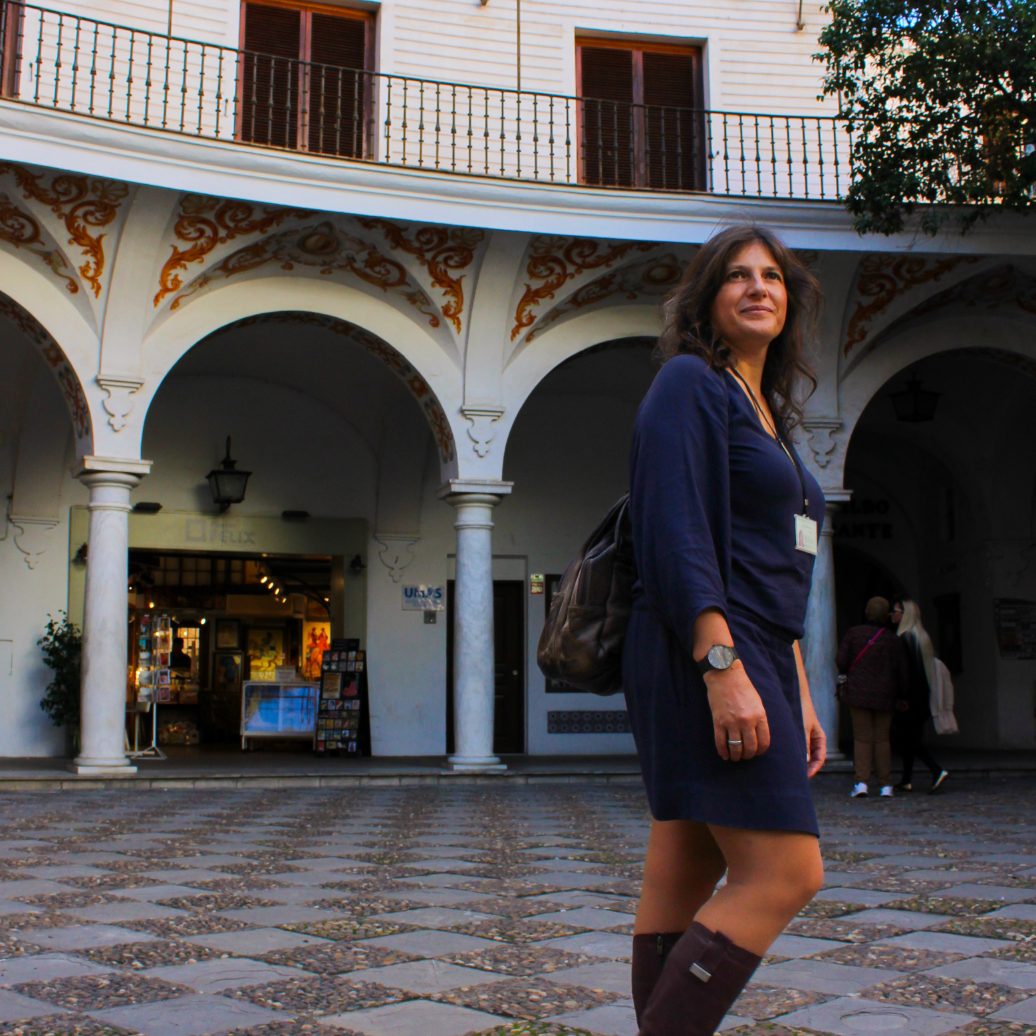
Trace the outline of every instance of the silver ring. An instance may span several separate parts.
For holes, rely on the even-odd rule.
[[[727,745],[735,745],[739,746],[743,744],[743,740],[735,740],[727,739]]]

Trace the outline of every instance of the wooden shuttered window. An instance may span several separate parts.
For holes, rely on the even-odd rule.
[[[365,151],[366,125],[370,93],[370,77],[366,75],[369,19],[346,18],[314,13],[312,17],[312,30],[309,98],[310,102],[310,115],[308,127],[309,149],[320,153],[362,157]]]
[[[580,72],[581,76],[580,93],[584,100],[580,107],[582,142],[583,178],[589,183],[610,186],[633,186],[634,180],[633,127],[634,84],[633,69],[633,55],[629,50],[583,46],[581,50]]]
[[[699,48],[622,44],[587,39],[577,42],[580,106],[580,134],[583,181],[604,186],[646,187],[667,190],[705,189],[704,115],[702,108],[701,52]]]
[[[372,29],[372,17],[362,13],[248,2],[244,4],[240,136],[250,142],[349,157],[366,157],[372,88],[369,70]]]
[[[13,98],[18,96],[18,79],[20,63],[19,46],[25,9],[22,4],[0,0],[0,66],[0,95]]]
[[[302,41],[302,11],[250,3],[245,5],[243,42],[241,135],[243,139],[255,143],[279,147],[296,148],[298,144],[300,71],[299,58]]]

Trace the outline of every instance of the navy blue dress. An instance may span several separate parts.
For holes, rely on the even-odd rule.
[[[807,753],[792,643],[802,635],[814,557],[794,548],[794,515],[802,511],[802,485],[794,466],[778,444],[764,431],[748,398],[731,373],[715,371],[699,358],[682,354],[668,361],[658,373],[637,414],[631,458],[631,511],[638,576],[623,658],[624,688],[652,815],[659,820],[688,819],[738,828],[819,832],[806,774]],[[717,755],[705,685],[692,657],[694,619],[708,607],[724,613],[737,651],[766,708],[771,737],[770,750],[755,759],[730,764]],[[824,511],[823,492],[801,462],[811,517],[820,524]]]

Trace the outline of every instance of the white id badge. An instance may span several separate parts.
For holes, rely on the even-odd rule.
[[[816,556],[818,552],[818,523],[807,515],[795,514],[795,545],[797,550]]]

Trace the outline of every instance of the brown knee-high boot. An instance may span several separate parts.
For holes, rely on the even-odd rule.
[[[670,951],[682,936],[683,932],[634,934],[632,952],[632,993],[638,1026],[640,1024],[644,1010],[662,972],[665,961]]]
[[[720,932],[713,932],[695,921],[670,952],[640,1023],[640,1036],[711,1036],[760,963],[760,957],[734,944]]]

